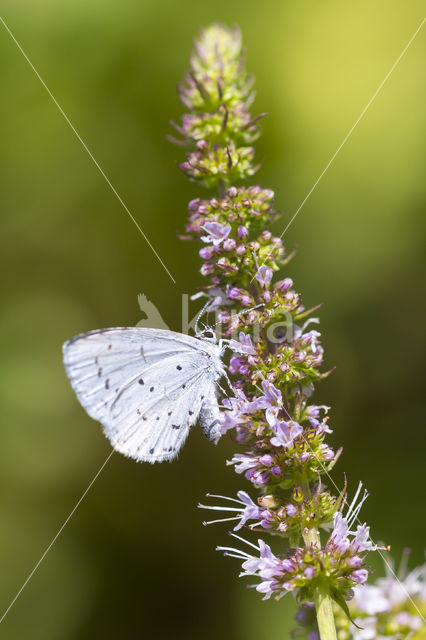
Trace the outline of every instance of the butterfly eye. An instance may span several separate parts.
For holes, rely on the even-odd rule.
[[[214,337],[214,333],[211,331],[206,331],[203,333],[204,337],[208,338],[212,338]]]

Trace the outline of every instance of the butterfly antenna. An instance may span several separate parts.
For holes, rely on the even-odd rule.
[[[231,315],[228,319],[230,319],[237,316],[244,315],[245,315],[252,311],[265,306],[265,303],[260,303],[260,304],[240,312]],[[222,321],[218,321],[213,325],[214,328],[217,324],[221,324]]]
[[[198,315],[197,316],[195,324],[195,333],[197,336],[198,332],[198,327],[199,321],[204,312],[211,302],[210,299],[202,308]]]

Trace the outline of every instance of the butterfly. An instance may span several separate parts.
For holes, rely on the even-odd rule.
[[[226,374],[221,358],[224,348],[222,339],[218,342],[213,331],[207,328],[194,337],[163,329],[135,327],[101,329],[78,335],[64,344],[63,353],[65,369],[79,401],[90,417],[100,422],[114,449],[138,461],[159,462],[174,459],[186,440],[191,426],[198,420],[206,437],[216,445],[220,437],[220,412],[217,396],[218,380]]]

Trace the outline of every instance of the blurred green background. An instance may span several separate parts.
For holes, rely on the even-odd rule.
[[[187,65],[192,40],[200,27],[214,21],[240,24],[248,51],[248,69],[256,75],[258,95],[254,112],[268,111],[256,155],[264,164],[255,181],[276,191],[276,202],[283,215],[274,230],[281,232],[422,20],[423,2],[310,0],[216,1],[2,0],[2,16],[177,280],[174,287],[4,28],[0,28],[1,86],[1,292],[0,609],[4,611],[111,450],[100,429],[79,407],[62,369],[61,343],[77,333],[106,326],[133,325],[141,319],[136,297],[141,291],[154,302],[171,328],[180,330],[181,293],[194,293],[202,281],[196,246],[178,241],[176,231],[184,228],[187,201],[204,193],[185,179],[176,166],[184,154],[166,141],[170,118],[177,120],[182,112],[175,89]],[[423,558],[422,462],[424,441],[420,408],[424,310],[421,305],[424,184],[424,27],[286,234],[288,249],[298,246],[298,254],[287,270],[308,306],[322,302],[321,318],[327,365],[338,369],[317,391],[318,402],[331,405],[332,442],[345,448],[333,477],[340,487],[347,472],[351,491],[361,478],[372,494],[362,513],[372,525],[372,537],[391,545],[397,558],[405,546],[411,547],[413,565]],[[217,638],[236,640],[288,638],[295,607],[291,598],[264,603],[237,578],[238,564],[215,553],[214,545],[227,543],[226,526],[203,528],[196,505],[207,491],[228,494],[249,486],[224,463],[234,449],[228,440],[213,449],[195,429],[177,463],[145,466],[114,455],[0,627],[0,638],[31,640]],[[373,566],[382,573],[380,558]]]

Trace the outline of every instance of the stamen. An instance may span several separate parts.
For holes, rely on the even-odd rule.
[[[363,504],[370,494],[366,491],[365,490],[363,497],[360,502],[355,508],[349,519],[347,517],[348,525],[351,526],[357,518]]]
[[[234,533],[230,532],[229,535],[238,539],[243,542],[252,547],[258,551],[260,550],[260,548],[254,544],[248,541]]]
[[[240,555],[240,559],[251,559],[253,556],[243,551],[234,548],[218,546],[217,548],[216,546],[216,550],[221,551],[229,551],[233,553],[234,554],[238,554]]]
[[[222,499],[231,501],[236,502],[239,504],[243,504],[242,501],[226,496],[225,496],[214,494],[207,493],[206,496],[207,497],[220,498]]]
[[[351,516],[352,510],[357,500],[363,485],[362,486],[362,482],[359,482],[359,484],[357,490],[353,499],[349,507],[348,508],[345,518],[348,521]]]
[[[243,512],[245,508],[235,507],[231,507],[203,505],[204,504],[199,503],[196,507],[201,508],[212,510],[216,510],[233,512],[237,511],[239,512]]]
[[[236,520],[239,520],[240,518],[239,516],[235,516],[235,517],[226,518],[222,519],[219,519],[211,521],[205,521],[202,523],[204,527],[210,524],[225,522]]]

